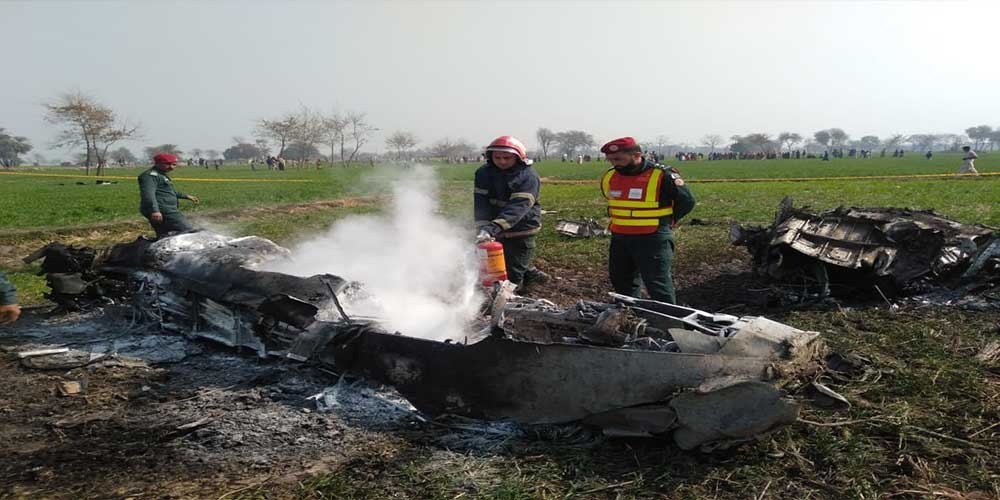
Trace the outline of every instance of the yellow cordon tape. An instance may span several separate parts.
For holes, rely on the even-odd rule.
[[[840,176],[818,177],[784,178],[732,178],[684,179],[689,183],[751,183],[774,182],[797,182],[851,180],[857,181],[862,180],[898,180],[928,178],[969,178],[993,176],[999,176],[1000,172],[982,172],[978,174],[956,174],[952,173],[930,174],[887,175],[873,176]],[[601,180],[547,179],[543,179],[543,184],[599,184]]]
[[[952,173],[930,174],[886,175],[878,176],[839,176],[788,178],[732,178],[686,179],[687,182],[698,183],[740,183],[785,182],[831,181],[842,180],[898,180],[928,178],[967,178],[998,176],[1000,172],[982,172],[977,174],[958,174]],[[174,181],[197,182],[265,182],[288,183],[311,183],[313,180],[295,179],[217,179],[170,177]],[[135,180],[137,177],[113,176],[94,176],[67,174],[56,174],[0,171],[1,175],[10,175],[67,178],[80,178],[100,180],[106,179],[125,180]],[[584,184],[599,183],[599,180],[550,179],[543,183],[561,184]]]
[[[953,173],[931,174],[884,175],[876,176],[839,176],[819,177],[797,178],[757,178],[735,179],[686,179],[687,182],[702,183],[748,182],[793,182],[816,181],[857,180],[894,180],[928,178],[960,178],[969,177],[992,176],[1000,175],[1000,172],[984,172],[977,174],[957,174]]]
[[[42,177],[71,178],[82,178],[98,180],[114,179],[115,180],[136,180],[137,176],[133,177],[117,176],[99,176],[101,177],[73,174],[57,174],[39,173],[17,172],[8,172],[0,171],[0,174],[7,175],[12,175]],[[311,180],[291,179],[217,179],[195,178],[171,177],[172,181],[199,182],[267,182],[290,183],[311,183]]]

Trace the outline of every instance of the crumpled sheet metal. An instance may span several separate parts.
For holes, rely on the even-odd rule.
[[[585,219],[559,219],[554,228],[556,232],[562,235],[573,238],[588,238],[598,236],[606,236],[610,235],[610,231],[603,225],[591,218]]]
[[[525,424],[548,424],[578,421],[602,428],[606,434],[617,436],[658,436],[674,432],[674,438],[684,449],[726,447],[794,422],[799,405],[784,396],[779,386],[793,377],[812,377],[825,350],[817,333],[799,330],[764,318],[715,315],[679,306],[635,299],[626,302],[652,308],[628,309],[638,318],[671,318],[672,324],[684,326],[711,317],[711,322],[699,323],[704,331],[675,328],[668,330],[692,341],[677,341],[679,349],[670,352],[580,343],[592,332],[572,324],[580,309],[562,309],[542,300],[531,307],[532,299],[511,297],[493,302],[512,309],[492,314],[507,313],[499,325],[501,332],[470,344],[442,343],[371,331],[349,340],[335,339],[319,357],[324,363],[393,386],[419,410],[430,415],[453,414],[488,420],[508,419]],[[714,420],[703,418],[711,405],[726,411]],[[596,318],[616,308],[629,308],[622,304],[610,304]],[[539,335],[546,325],[559,334]],[[704,340],[698,349],[689,348],[696,340]],[[526,334],[541,341],[518,340]],[[675,317],[652,309],[679,313]],[[580,338],[568,337],[574,330]]]
[[[677,390],[697,388],[710,379],[766,380],[772,359],[643,351],[580,345],[554,344],[543,345],[494,337],[469,345],[443,343],[389,334],[367,333],[347,343],[330,346],[319,358],[322,362],[393,386],[420,410],[431,415],[452,414],[484,419],[509,419],[526,424],[567,423],[610,410],[668,400]]]
[[[774,222],[766,228],[733,224],[729,233],[732,244],[745,245],[752,256],[754,272],[780,281],[798,273],[820,282],[820,295],[840,291],[846,294],[858,289],[871,290],[878,285],[881,294],[891,296],[927,286],[951,286],[967,280],[991,280],[999,277],[984,270],[995,268],[1000,261],[1000,237],[990,228],[980,225],[962,224],[942,217],[932,212],[895,208],[840,208],[818,213],[793,208],[791,199],[786,197],[779,205]],[[825,288],[830,284],[839,285],[832,289]]]
[[[679,447],[686,450],[701,447],[707,451],[727,448],[735,444],[756,439],[780,427],[794,423],[798,417],[799,406],[783,397],[773,385],[758,381],[746,381],[704,393],[696,391],[683,392],[671,400],[669,404],[676,414],[678,426],[673,432],[673,438]]]

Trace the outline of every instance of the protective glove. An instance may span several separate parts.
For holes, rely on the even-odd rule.
[[[493,235],[484,229],[480,230],[476,237],[476,245],[484,242],[493,241],[494,239]]]
[[[476,244],[481,243],[485,241],[490,241],[494,240],[496,235],[502,230],[496,223],[491,223],[482,227],[481,227],[476,239]]]

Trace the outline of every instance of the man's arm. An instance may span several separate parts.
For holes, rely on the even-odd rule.
[[[479,227],[489,225],[492,218],[493,211],[489,202],[489,185],[487,181],[485,171],[481,170],[477,170],[475,174],[474,187],[474,217],[476,226]]]
[[[696,204],[696,200],[694,194],[675,168],[668,166],[664,173],[664,178],[661,184],[661,196],[665,197],[673,200],[673,220],[678,221],[691,212]]]

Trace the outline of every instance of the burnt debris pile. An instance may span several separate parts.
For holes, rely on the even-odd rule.
[[[122,292],[112,300],[132,307],[133,320],[161,333],[201,338],[250,351],[261,357],[288,359],[391,386],[420,412],[430,417],[449,415],[493,421],[505,420],[525,424],[560,424],[580,421],[614,435],[643,436],[671,435],[681,448],[718,448],[753,439],[796,421],[800,403],[787,394],[807,386],[822,368],[824,346],[818,335],[760,317],[717,314],[660,302],[613,295],[608,303],[582,302],[564,308],[545,300],[516,296],[510,283],[503,282],[484,295],[483,314],[469,323],[460,336],[442,341],[392,331],[376,318],[352,313],[358,300],[378,300],[364,291],[364,284],[327,274],[304,277],[259,270],[262,264],[287,257],[290,252],[261,237],[229,238],[205,232],[179,235],[153,242],[142,239],[100,250],[48,246],[37,258],[44,258],[43,269],[56,273],[73,270],[98,293],[112,285]],[[63,304],[87,305],[63,289]]]
[[[745,246],[752,257],[752,272],[771,281],[789,302],[831,297],[889,300],[899,297],[910,297],[917,301],[959,305],[972,308],[1000,308],[1000,235],[992,229],[981,225],[962,224],[936,214],[932,211],[895,208],[839,208],[817,213],[804,208],[793,208],[791,199],[786,197],[779,206],[773,223],[767,227],[732,224],[729,238],[733,244]]]

